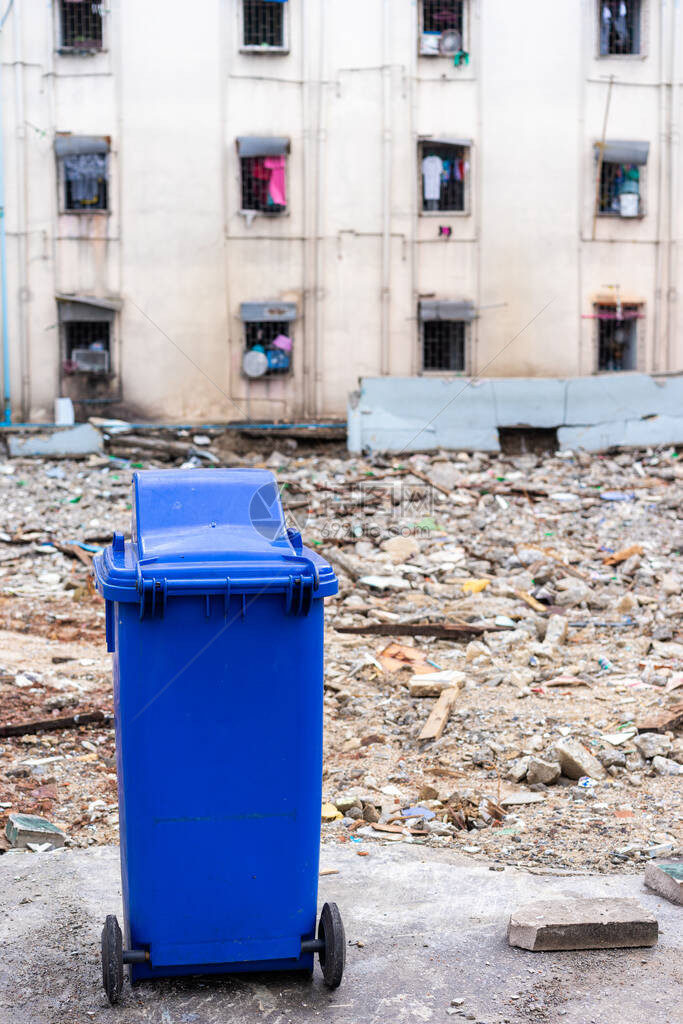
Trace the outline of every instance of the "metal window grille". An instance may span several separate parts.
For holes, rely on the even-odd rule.
[[[64,48],[82,50],[98,50],[102,48],[103,42],[102,24],[103,18],[103,9],[102,5],[91,0],[61,0],[61,43]]]
[[[465,146],[423,143],[421,149],[422,207],[424,211],[464,212],[466,208],[466,189],[469,173],[469,148]],[[429,179],[430,173],[424,161],[432,156],[441,160],[442,165],[438,198],[434,198]]]
[[[639,196],[638,203],[640,213],[642,213],[641,180],[645,168],[634,165],[603,161],[601,167],[599,197],[599,213],[603,215],[610,214],[620,215],[621,211],[621,202],[620,197],[622,192],[631,194],[635,193]]]
[[[597,8],[598,12],[601,56],[618,55],[638,55],[641,51],[641,0],[598,0]]]
[[[269,197],[268,188],[270,173],[264,166],[264,157],[242,157],[241,162],[241,183],[242,189],[241,206],[242,210],[255,211],[272,214],[280,213],[286,210],[285,206],[273,202]]]
[[[624,371],[637,369],[637,324],[641,313],[639,305],[624,305],[620,307],[605,304],[595,306],[598,328],[598,371]]]
[[[245,323],[245,339],[246,351],[258,347],[262,349],[268,358],[269,368],[266,375],[282,374],[288,372],[291,368],[291,354],[273,345],[273,342],[280,334],[291,338],[292,326],[292,321],[251,321]]]
[[[243,46],[259,46],[279,48],[284,47],[284,12],[285,4],[266,0],[243,0]]]
[[[466,321],[450,321],[430,320],[423,322],[423,371],[434,371],[464,372],[466,360]]]
[[[87,361],[94,366],[98,363],[104,365],[104,370],[98,369],[90,372],[105,372],[109,367],[109,363],[111,335],[111,324],[106,321],[72,321],[62,323],[64,344],[64,371],[69,372],[77,372],[83,369]],[[82,356],[75,356],[76,352],[97,353],[106,353],[107,358],[96,360],[95,358],[88,360]]]
[[[87,153],[68,156],[62,159],[65,194],[65,210],[108,210],[107,155]]]
[[[422,7],[422,31],[426,33],[439,33],[449,30],[456,30],[460,33],[462,39],[464,23],[464,6],[465,0],[423,0]]]

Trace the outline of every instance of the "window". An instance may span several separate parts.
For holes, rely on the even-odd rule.
[[[110,363],[110,322],[84,321],[82,322],[68,322],[64,324],[64,362],[63,369],[65,373],[108,373]]]
[[[250,378],[287,374],[291,368],[293,341],[293,323],[296,317],[296,304],[287,302],[279,303],[265,303],[253,302],[241,304],[240,313],[244,326],[245,347],[242,366],[245,375]]]
[[[64,134],[55,137],[55,153],[60,165],[60,178],[63,191],[63,210],[69,212],[108,211],[108,162],[109,140],[105,137],[76,136]]]
[[[635,370],[637,366],[637,329],[638,319],[642,317],[641,306],[633,304],[628,305],[614,304],[599,304],[594,307],[598,325],[597,366],[598,371],[622,371]]]
[[[600,143],[595,146],[596,159],[599,170],[599,181],[597,189],[597,213],[602,216],[638,217],[645,214],[645,172],[649,149],[649,142],[605,142],[602,146],[602,160],[600,160]]]
[[[458,302],[429,300],[420,302],[418,319],[420,323],[422,356],[422,368],[424,372],[434,371],[462,373],[466,371],[468,359],[467,346],[470,325],[475,316],[474,308],[471,302]]]
[[[420,54],[424,56],[446,56],[455,57],[458,64],[460,55],[465,56],[465,0],[421,0],[421,19]]]
[[[101,50],[103,43],[102,23],[103,19],[103,5],[92,0],[60,0],[61,44],[61,48],[66,50],[91,51]]]
[[[241,168],[241,210],[246,213],[282,214],[287,208],[286,157],[289,147],[288,139],[281,138],[243,137],[237,140],[238,152]]]
[[[599,56],[636,55],[641,54],[641,0],[598,0],[599,34]]]
[[[421,146],[421,190],[423,211],[466,212],[468,199],[470,161],[469,160],[469,145],[465,143],[459,144],[444,142],[423,142]]]
[[[285,45],[285,6],[286,0],[243,0],[243,46],[249,48],[256,48],[265,50],[276,49],[283,49]]]

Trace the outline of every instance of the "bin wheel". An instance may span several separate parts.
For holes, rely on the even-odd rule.
[[[318,930],[318,938],[324,942],[324,950],[320,951],[319,958],[324,980],[328,987],[335,988],[339,986],[341,982],[345,966],[346,946],[345,931],[340,912],[336,903],[324,903],[320,918]]]
[[[115,915],[107,915],[101,936],[102,981],[109,1002],[113,1005],[119,1000],[123,985],[123,950],[122,933]]]

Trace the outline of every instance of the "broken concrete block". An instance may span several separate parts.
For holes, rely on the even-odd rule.
[[[381,544],[381,548],[388,554],[393,563],[402,563],[420,552],[420,548],[418,543],[413,537],[407,536],[395,536],[385,541]]]
[[[567,635],[568,623],[567,619],[563,616],[555,614],[549,617],[544,640],[545,645],[557,645],[565,643]]]
[[[554,743],[554,750],[560,765],[563,774],[570,779],[579,779],[584,776],[588,776],[594,779],[602,779],[605,775],[605,770],[598,760],[582,743],[574,739],[563,739]]]
[[[683,774],[683,765],[669,758],[661,756],[655,756],[652,761],[652,767],[658,775],[679,775]]]
[[[656,756],[665,756],[669,754],[671,750],[672,744],[671,740],[666,736],[653,732],[648,732],[637,735],[633,740],[634,744],[640,752],[643,757],[650,760]]]
[[[58,826],[39,816],[19,813],[14,813],[9,816],[5,831],[7,838],[14,848],[25,848],[29,844],[42,844],[49,843],[57,847],[63,846],[67,836]]]
[[[683,861],[675,861],[673,862],[653,862],[646,865],[644,882],[646,886],[664,898],[675,904],[683,905]]]
[[[538,783],[542,783],[546,785],[551,785],[559,779],[561,772],[559,763],[546,761],[535,757],[530,757],[526,777],[527,782],[531,785]]]
[[[620,898],[576,899],[539,900],[523,905],[511,914],[508,930],[508,940],[510,945],[533,951],[540,951],[649,946],[656,944],[658,936],[658,923],[654,915],[644,909],[636,900]]]

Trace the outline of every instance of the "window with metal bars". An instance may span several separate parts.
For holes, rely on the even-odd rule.
[[[599,24],[599,51],[601,56],[626,55],[637,55],[641,53],[641,0],[598,0],[597,5]]]
[[[422,143],[420,156],[422,207],[422,211],[465,212],[467,200],[467,188],[469,172],[469,148],[464,146],[443,144]]]
[[[291,369],[291,341],[292,321],[277,322],[273,321],[252,321],[245,323],[245,345],[247,351],[257,350],[264,353],[268,362],[268,369],[264,375],[272,375],[286,373]]]
[[[642,196],[644,166],[603,161],[600,170],[600,182],[598,211],[600,215],[637,216],[644,214]]]
[[[455,30],[459,32],[462,38],[464,26],[464,10],[465,0],[422,0],[422,31],[426,33],[441,33],[447,30]]]
[[[108,373],[110,369],[110,353],[111,323],[104,321],[72,321],[62,323],[64,351],[64,373]]]
[[[104,211],[108,209],[107,154],[97,153],[83,153],[66,156],[61,159],[64,181],[64,209],[68,211],[86,211],[99,210]]]
[[[594,313],[597,319],[597,336],[598,342],[597,369],[604,372],[611,371],[615,372],[633,370],[637,369],[637,329],[638,319],[642,316],[641,307],[635,304],[619,306],[615,304],[600,304],[595,306]]]
[[[243,46],[282,49],[285,44],[285,12],[286,4],[277,0],[243,0]]]
[[[422,324],[422,362],[424,371],[464,372],[466,367],[466,342],[467,322],[461,321],[425,320]]]
[[[103,43],[103,5],[91,0],[60,0],[61,32],[61,48],[68,50],[93,51],[102,49]]]
[[[272,179],[273,171],[265,164],[273,162],[271,158],[257,157],[241,157],[241,209],[245,211],[255,211],[268,214],[278,214],[286,211],[286,205],[274,201],[273,196]],[[274,158],[283,162],[284,157]],[[284,193],[276,193],[284,198]]]

